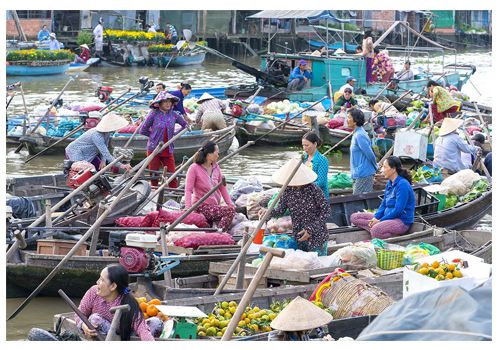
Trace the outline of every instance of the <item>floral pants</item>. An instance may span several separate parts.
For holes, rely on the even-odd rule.
[[[209,223],[216,223],[217,227],[222,229],[224,232],[228,232],[235,214],[235,211],[233,207],[219,205],[209,204],[201,204],[195,211],[201,214],[206,218]]]

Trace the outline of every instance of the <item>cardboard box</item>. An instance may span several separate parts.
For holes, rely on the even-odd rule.
[[[427,137],[416,132],[412,131],[400,131],[395,134],[394,150],[393,154],[396,156],[403,156],[424,161],[426,160],[427,148],[427,144],[428,142]]]
[[[42,239],[37,241],[37,254],[56,255],[66,255],[75,245],[78,241],[66,240]],[[75,253],[74,256],[86,256],[87,247],[87,243],[83,243]]]

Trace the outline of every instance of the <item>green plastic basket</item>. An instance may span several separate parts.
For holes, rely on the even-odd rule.
[[[381,249],[376,249],[377,265],[380,269],[389,270],[401,267],[403,266],[403,259],[405,251],[401,251]]]

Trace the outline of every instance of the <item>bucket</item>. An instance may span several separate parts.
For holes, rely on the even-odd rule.
[[[438,211],[441,211],[445,209],[446,197],[446,195],[437,193],[432,194],[439,200],[438,209]]]
[[[263,238],[265,230],[266,229],[262,229],[264,228],[260,229],[253,240],[253,243],[256,244],[262,244],[263,242]]]

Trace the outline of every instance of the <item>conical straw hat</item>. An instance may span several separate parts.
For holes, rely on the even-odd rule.
[[[215,97],[210,94],[206,92],[202,94],[202,95],[197,102],[198,103],[200,103],[206,100],[214,99]]]
[[[90,50],[87,44],[81,44],[80,47],[82,47],[88,50]]]
[[[109,113],[111,114],[106,114],[97,125],[95,129],[100,132],[110,132],[118,130],[128,125],[128,121],[126,120],[122,117],[115,114]]]
[[[324,325],[332,321],[333,317],[328,313],[304,298],[297,296],[294,300],[287,305],[271,323],[270,326],[274,329],[285,331],[300,331],[313,329]]]
[[[449,134],[453,132],[461,126],[463,122],[462,120],[451,118],[444,118],[442,125],[439,132],[439,136],[444,136]]]
[[[312,170],[303,164],[301,165],[290,182],[288,186],[300,186],[312,183],[317,179],[317,174]],[[290,160],[272,175],[272,181],[280,185],[284,184],[300,160],[296,159],[290,159]]]

